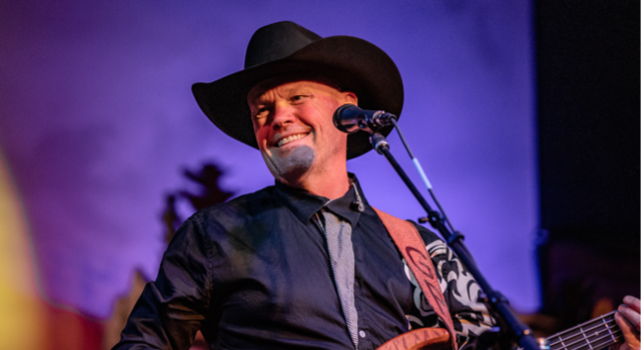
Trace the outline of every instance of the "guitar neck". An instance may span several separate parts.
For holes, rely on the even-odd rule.
[[[565,331],[556,334],[548,338],[551,350],[595,350],[605,348],[622,340],[623,336],[621,331],[614,318],[614,311]]]

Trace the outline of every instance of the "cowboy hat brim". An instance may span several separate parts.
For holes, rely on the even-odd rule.
[[[372,110],[384,110],[400,117],[404,96],[401,76],[395,64],[387,54],[376,46],[364,40],[348,36],[332,36],[315,41],[285,57],[254,66],[232,74],[210,83],[195,83],[192,87],[193,93],[201,109],[215,125],[228,135],[255,148],[258,148],[247,102],[247,94],[258,83],[277,76],[310,72],[328,77],[339,83],[343,90],[354,92],[358,97],[360,108]],[[351,159],[370,151],[369,135],[362,130],[348,136],[347,147],[347,158]],[[379,130],[385,136],[391,131],[392,126]]]

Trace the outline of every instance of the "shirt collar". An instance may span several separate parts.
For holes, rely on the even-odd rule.
[[[363,207],[368,205],[365,199],[356,176],[349,172],[349,180],[353,184],[343,196],[332,201],[327,198],[311,194],[304,190],[291,187],[277,181],[274,183],[277,189],[276,193],[279,200],[291,210],[299,220],[306,224],[311,218],[316,213],[326,206],[326,208],[335,214],[349,221],[354,228],[357,223],[361,214],[360,206],[361,202]]]

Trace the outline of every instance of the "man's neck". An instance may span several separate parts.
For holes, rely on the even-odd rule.
[[[292,187],[303,189],[312,194],[328,198],[332,200],[341,197],[349,190],[350,184],[346,167],[346,162],[343,166],[327,168],[332,170],[325,170],[324,172],[318,173],[314,172],[305,174],[295,181],[288,181],[281,179],[280,181],[285,184]]]

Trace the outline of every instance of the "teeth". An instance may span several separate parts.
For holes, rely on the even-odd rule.
[[[292,135],[282,139],[278,141],[277,146],[280,147],[286,144],[301,138],[305,137],[308,134],[295,134],[297,135]]]

